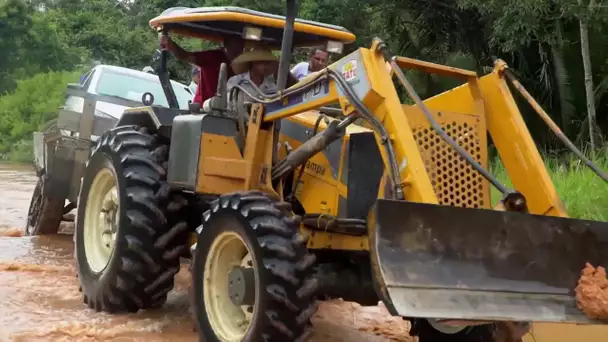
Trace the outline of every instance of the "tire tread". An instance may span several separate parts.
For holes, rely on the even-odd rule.
[[[141,309],[158,307],[165,303],[168,293],[174,286],[174,277],[180,268],[180,255],[166,252],[174,249],[187,241],[188,232],[179,218],[179,209],[184,207],[183,202],[172,214],[166,209],[171,201],[171,195],[166,184],[166,172],[161,163],[166,159],[168,148],[156,134],[146,134],[142,128],[135,126],[122,126],[106,132],[97,141],[90,155],[97,153],[115,154],[123,171],[117,177],[123,177],[125,182],[126,200],[124,204],[125,218],[119,239],[124,239],[124,249],[115,251],[118,255],[119,259],[113,268],[105,271],[103,286],[88,285],[82,284],[85,304],[94,309],[110,312],[135,312]]]
[[[301,238],[299,231],[299,219],[293,219],[289,203],[275,201],[261,191],[251,191],[247,192],[236,192],[224,195],[212,202],[208,211],[203,214],[203,223],[197,230],[201,241],[204,226],[210,222],[219,213],[230,209],[233,214],[240,215],[246,221],[256,237],[261,253],[261,262],[267,283],[262,285],[269,301],[266,305],[266,311],[262,313],[259,321],[261,336],[253,336],[254,341],[291,341],[302,340],[308,335],[311,325],[310,319],[316,311],[317,306],[314,294],[318,285],[314,275],[313,267],[315,258],[306,248],[306,240]],[[200,265],[193,264],[193,272],[197,272]],[[196,312],[204,312],[204,308],[192,310]],[[199,323],[200,318],[194,317]],[[191,289],[196,292],[201,289]],[[192,305],[201,305],[196,302]],[[193,259],[194,264],[198,258]]]

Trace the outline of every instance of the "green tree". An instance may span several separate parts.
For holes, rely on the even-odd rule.
[[[15,145],[22,141],[31,141],[31,133],[40,128],[49,120],[56,118],[59,108],[65,102],[65,91],[67,83],[77,82],[81,72],[63,71],[65,72],[55,72],[39,73],[32,77],[18,81],[16,89],[11,93],[0,97],[0,155],[5,155],[10,152]]]
[[[45,72],[53,70],[61,70],[78,64],[86,58],[86,50],[82,48],[71,48],[52,24],[47,23],[45,14],[36,10],[33,5],[20,0],[7,0],[0,3],[0,51],[4,51],[0,56],[0,65],[4,66],[0,70],[0,94],[13,90],[16,85],[16,80],[21,78],[28,77],[40,72]]]

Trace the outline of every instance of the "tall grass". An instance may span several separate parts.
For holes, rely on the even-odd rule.
[[[569,160],[558,160],[554,158],[545,158],[545,164],[559,196],[566,206],[569,216],[573,218],[585,219],[608,222],[608,184],[606,183],[582,162],[573,155]],[[512,188],[512,184],[501,161],[498,158],[491,163],[491,172],[504,184]],[[608,172],[608,155],[604,154],[593,161],[599,168]],[[501,195],[494,187],[492,190],[492,203],[496,203],[500,200]]]

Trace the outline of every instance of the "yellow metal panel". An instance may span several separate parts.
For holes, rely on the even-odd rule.
[[[284,28],[285,24],[285,20],[281,19],[258,16],[252,14],[229,12],[218,12],[198,13],[175,15],[171,15],[153,18],[149,23],[151,27],[155,29],[164,24],[188,22],[229,21],[247,23],[255,25],[278,28]],[[333,40],[341,41],[345,43],[353,43],[357,37],[351,33],[319,26],[298,22],[294,22],[294,28],[295,32],[299,32],[326,37]]]
[[[388,132],[392,134],[391,139],[393,143],[402,182],[405,182],[404,192],[406,198],[410,201],[437,204],[437,198],[431,184],[430,178],[426,171],[424,163],[420,154],[409,123],[404,113],[397,93],[390,75],[387,71],[385,61],[380,53],[375,53],[367,49],[360,49],[364,66],[369,78],[372,89],[371,93],[379,94],[377,98],[370,96],[368,101],[364,101],[367,106],[375,111],[375,116],[382,121]],[[383,146],[381,137],[375,132],[376,139],[386,166],[387,164],[387,153]],[[379,97],[384,99],[380,104],[374,103]]]
[[[313,172],[310,167],[306,167],[300,183],[296,188],[295,194],[308,213],[324,213],[335,215],[338,213],[338,200],[339,196],[346,197],[346,186],[340,182],[340,176],[337,180],[333,178],[331,165],[324,153],[318,153],[311,158],[307,164],[316,166]],[[315,122],[319,116],[319,112],[312,111],[293,116],[286,119],[301,126],[303,130],[308,130],[312,132]],[[299,141],[282,134],[279,141],[286,142],[294,149],[298,148],[305,141]],[[318,132],[323,131],[327,126],[324,121],[320,121]],[[300,173],[301,167],[297,167],[294,172],[296,176]],[[356,130],[356,127],[351,126],[346,129]],[[343,146],[348,142],[345,136]],[[335,119],[329,118],[330,121]]]
[[[404,106],[404,110],[407,116],[427,171],[431,178],[431,182],[441,204],[461,207],[476,208],[491,208],[489,182],[469,164],[450,146],[442,139],[430,125],[426,117],[417,106]],[[465,114],[445,111],[437,112],[430,109],[432,115],[446,133],[463,148],[479,163],[487,169],[487,141],[485,120],[483,116],[475,114]]]
[[[395,60],[397,64],[402,68],[419,70],[429,74],[435,74],[445,76],[453,77],[466,80],[470,78],[478,77],[475,72],[463,69],[442,65],[420,60],[404,57],[398,56]]]
[[[246,173],[247,167],[246,161],[227,158],[215,157],[204,157],[204,165],[205,169],[203,171],[205,175],[222,176],[222,177],[238,179],[245,179],[247,175]]]
[[[232,162],[240,163],[244,163],[239,149],[234,138],[208,133],[201,134],[201,150],[199,158],[199,174],[197,178],[196,190],[198,193],[215,194],[221,194],[233,191],[242,190],[244,185],[244,179],[239,179],[237,174],[227,176],[218,171],[217,158],[223,159],[225,162],[228,158],[232,160],[231,165],[235,164]],[[208,168],[210,172],[206,172]]]
[[[539,152],[528,130],[510,91],[504,79],[500,77],[499,72],[495,71],[481,78],[479,83],[485,101],[487,126],[490,134],[508,174],[516,190],[520,191],[527,198],[528,208],[531,213],[567,217],[567,212],[563,203],[557,193]]]
[[[324,213],[334,215],[338,213],[338,190],[334,182],[329,183],[327,177],[315,177],[313,174],[309,173],[302,177],[302,182],[296,189],[296,195],[305,209],[310,213]],[[299,168],[296,172],[296,176],[299,172]]]
[[[367,236],[352,236],[327,232],[311,230],[302,226],[301,231],[309,235],[308,246],[309,249],[323,249],[346,250],[360,251],[369,250],[369,241]]]
[[[429,98],[423,101],[429,108],[432,108],[437,111],[447,111],[461,113],[477,113],[471,94],[469,85],[465,84]]]

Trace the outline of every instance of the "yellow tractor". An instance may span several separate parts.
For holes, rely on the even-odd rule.
[[[162,52],[158,70],[171,110],[153,105],[153,99],[145,96],[147,107],[127,109],[118,124],[97,140],[88,162],[80,190],[75,238],[78,271],[85,302],[93,309],[109,312],[132,311],[162,306],[180,268],[180,258],[191,256],[192,308],[202,341],[293,341],[305,338],[318,298],[339,297],[370,306],[382,301],[393,315],[408,318],[419,341],[498,341],[501,322],[541,322],[598,323],[578,309],[573,292],[584,264],[608,265],[608,223],[569,219],[507,85],[508,67],[499,60],[493,72],[480,78],[473,72],[391,55],[384,41],[376,38],[369,48],[358,48],[327,67],[286,88],[293,47],[321,46],[338,55],[356,36],[343,28],[296,18],[297,2],[288,0],[285,17],[233,7],[168,9],[149,23],[162,35],[174,33],[221,43],[228,34],[281,51],[276,93],[267,94],[237,85],[236,92],[246,92],[252,99],[244,113],[233,106],[226,92],[227,64],[221,66],[217,95],[201,106],[192,105],[188,111],[178,109],[166,72],[167,51]],[[422,101],[401,69],[413,69],[463,80],[461,86]],[[507,188],[488,172],[488,132],[517,191]],[[414,104],[402,104],[393,79],[404,87]],[[499,204],[491,205],[490,185],[504,194]],[[330,104],[339,109],[340,115],[325,115]]]

